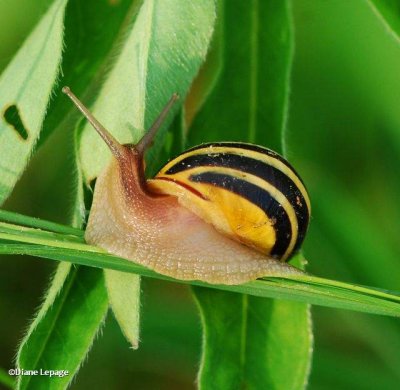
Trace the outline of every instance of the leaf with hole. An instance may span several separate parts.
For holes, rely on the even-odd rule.
[[[63,29],[63,20],[67,0],[56,0],[24,43],[21,48],[0,77],[0,153],[2,157],[0,165],[0,204],[7,198],[26,166],[35,146],[57,77],[62,53]]]

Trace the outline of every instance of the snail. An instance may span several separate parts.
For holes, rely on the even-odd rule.
[[[108,166],[98,177],[94,191],[93,202],[85,234],[85,240],[111,253],[143,265],[160,273],[180,280],[194,280],[222,284],[237,284],[272,274],[284,275],[303,272],[285,262],[301,247],[308,226],[310,215],[310,202],[305,186],[296,172],[285,159],[273,151],[263,147],[245,143],[227,142],[203,144],[189,149],[167,163],[153,179],[145,180],[144,153],[151,145],[154,137],[177,98],[174,94],[150,129],[137,144],[120,144],[93,116],[67,86],[63,90],[87,119],[107,144],[114,157]]]

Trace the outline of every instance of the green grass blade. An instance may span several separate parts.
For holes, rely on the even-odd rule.
[[[80,229],[44,220],[37,218],[27,216],[13,212],[11,212],[4,210],[0,210],[0,221],[24,226],[43,230],[56,233],[67,234],[76,235],[74,236],[83,237],[84,232]]]
[[[0,81],[0,111],[2,116],[0,120],[0,152],[2,159],[0,170],[0,204],[7,198],[26,166],[39,134],[53,88],[58,74],[62,51],[63,29],[63,22],[65,7],[68,0],[56,0],[48,10],[1,76]]]
[[[279,275],[266,277],[262,279],[235,286],[215,285],[194,281],[180,281],[159,274],[136,263],[107,254],[102,249],[66,240],[60,241],[53,239],[46,238],[45,244],[36,234],[30,235],[27,231],[17,234],[3,233],[0,227],[0,254],[23,254],[86,265],[93,267],[104,268],[133,273],[148,277],[156,278],[221,290],[247,294],[255,296],[291,300],[336,308],[353,310],[375,314],[395,316],[400,316],[400,292],[387,291],[321,278],[306,274],[286,276]]]
[[[56,260],[73,262],[73,263],[95,267],[111,269],[138,274],[144,276],[221,290],[247,294],[262,297],[283,299],[309,303],[317,305],[383,315],[400,316],[400,293],[391,291],[384,291],[369,287],[365,287],[306,275],[301,277],[294,277],[272,276],[240,285],[231,286],[223,285],[211,285],[201,282],[176,280],[159,274],[136,263],[107,254],[90,246],[88,252],[80,249],[74,249],[75,243],[64,243],[62,248],[58,247],[26,244],[12,244],[2,242],[0,246],[0,254],[26,254]]]

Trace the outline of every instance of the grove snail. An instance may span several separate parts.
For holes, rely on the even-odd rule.
[[[288,162],[276,153],[263,147],[250,144],[229,142],[203,144],[186,151],[167,163],[152,180],[146,180],[144,173],[144,154],[178,96],[174,94],[151,128],[137,144],[120,145],[103,127],[68,88],[64,87],[63,92],[67,94],[105,141],[114,157],[109,165],[97,180],[85,238],[88,243],[96,245],[111,253],[141,264],[162,274],[184,280],[198,280],[210,283],[237,284],[272,274],[286,274],[302,272],[284,262],[302,245],[308,225],[310,214],[310,201],[303,182]]]

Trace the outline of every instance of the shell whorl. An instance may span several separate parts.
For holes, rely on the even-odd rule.
[[[166,164],[149,184],[153,191],[177,196],[182,204],[214,226],[219,231],[257,250],[277,259],[286,260],[301,247],[308,226],[310,215],[310,201],[304,184],[292,166],[282,157],[269,149],[246,143],[225,142],[200,145],[184,152]]]

